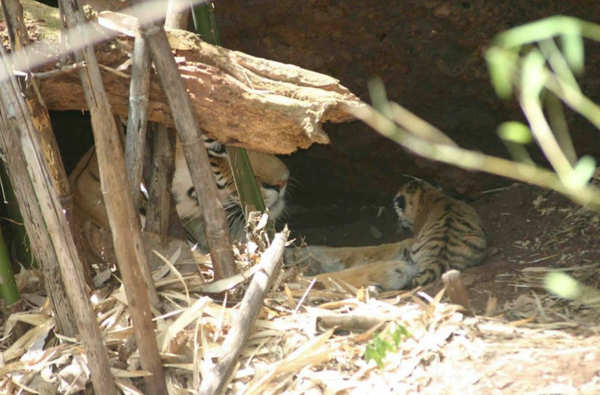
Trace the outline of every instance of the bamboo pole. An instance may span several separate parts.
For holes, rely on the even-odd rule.
[[[54,311],[57,330],[64,335],[73,337],[77,334],[77,330],[71,305],[66,295],[58,262],[54,253],[46,250],[50,240],[47,234],[42,235],[32,229],[32,221],[29,217],[25,222],[27,233],[30,239],[34,255],[40,264],[44,277],[44,285]],[[48,112],[35,90],[36,83],[34,79],[24,90],[24,96],[29,109],[29,113],[34,117],[40,137],[46,162],[49,169],[53,184],[66,215],[68,223],[73,224],[73,201],[69,183],[54,134],[52,130]],[[19,52],[31,42],[23,18],[23,8],[17,0],[2,0],[2,8],[10,37],[12,52]],[[81,269],[86,277],[86,282],[91,283],[91,274],[90,269],[80,257]],[[78,236],[79,232],[73,232],[77,248],[80,252],[81,240]],[[22,191],[18,200],[28,199],[28,192]],[[25,71],[29,72],[29,62],[24,62],[27,66]],[[39,205],[32,213],[39,212]]]
[[[139,187],[143,180],[145,156],[147,150],[148,130],[150,125],[152,144],[152,163],[150,183],[147,185],[149,197],[146,213],[145,231],[159,234],[161,243],[165,243],[171,227],[177,230],[174,234],[186,234],[180,230],[181,226],[171,196],[171,187],[174,170],[174,142],[169,135],[172,132],[159,124],[148,123],[148,105],[150,93],[151,68],[152,64],[149,49],[145,39],[137,31],[135,35],[132,62],[126,142],[126,163],[131,185],[131,191],[135,204],[136,209],[140,209],[141,197]],[[154,268],[153,262],[159,260],[154,254],[149,254],[148,260]]]
[[[90,45],[79,46],[79,44],[88,42],[85,31],[81,28],[84,21],[83,13],[76,1],[60,0],[61,10],[69,27],[78,33],[70,37],[84,41],[79,43],[75,42],[70,44],[83,49],[75,51],[74,56],[77,62],[84,61],[87,67],[79,71],[86,101],[90,111],[102,188],[118,264],[122,275],[128,303],[140,356],[140,361],[143,368],[152,374],[144,377],[147,394],[167,394],[164,373],[157,345],[149,302],[149,294],[158,301],[151,278],[141,276],[148,267],[142,240],[139,220],[131,197],[121,142],[103,84],[98,64],[93,49]]]
[[[151,64],[150,53],[146,42],[142,36],[137,33],[134,40],[134,46],[132,56],[132,66],[129,96],[129,103],[127,123],[126,144],[125,153],[126,165],[129,177],[131,189],[131,194],[134,200],[135,208],[139,210],[140,202],[140,185],[143,180],[144,153],[146,148],[147,128],[148,122],[147,117],[151,69]]]
[[[64,281],[65,290],[72,305],[75,318],[88,360],[94,388],[97,394],[117,394],[100,332],[84,286],[84,279],[80,269],[79,258],[72,233],[58,196],[52,187],[52,177],[46,165],[39,136],[20,91],[17,81],[10,73],[12,67],[8,64],[4,48],[0,45],[0,73],[3,77],[0,81],[0,107],[1,124],[0,143],[2,150],[6,155],[6,160],[13,185],[28,183],[16,177],[25,175],[25,179],[30,181],[30,185],[35,192],[28,196],[21,196],[25,202],[35,196],[40,205],[43,222],[34,225],[45,227],[51,239],[51,245],[55,252]],[[24,217],[29,215],[28,211],[23,211]]]
[[[149,199],[146,220],[146,231],[153,232],[159,234],[161,242],[164,244],[167,240],[170,222],[175,222],[179,221],[176,211],[175,204],[171,196],[172,182],[175,164],[175,141],[173,131],[163,125],[157,124],[153,131],[152,140],[152,164],[151,179],[149,187]],[[174,28],[178,27],[180,23],[185,23],[182,17],[177,16],[177,8],[172,7],[173,3],[171,0],[167,7],[167,11],[165,21],[165,25]],[[140,33],[136,32],[136,37],[141,37]],[[158,258],[153,253],[153,259]],[[148,56],[150,59],[150,53],[148,49]]]
[[[209,164],[208,157],[189,98],[174,59],[163,27],[154,22],[140,26],[142,36],[147,40],[162,87],[172,112],[179,114],[174,120],[179,137],[182,143],[184,152],[193,183],[198,193],[197,197],[203,208],[203,214],[206,225],[206,236],[211,256],[216,280],[234,275],[233,256],[229,232],[222,204],[218,198],[215,179]],[[133,3],[143,4],[143,1],[137,0]]]
[[[171,188],[174,169],[174,134],[163,125],[157,124],[153,131],[152,136],[153,154],[148,206],[146,217],[146,231],[159,234],[162,243],[166,243],[169,227],[172,201],[171,196]]]
[[[15,279],[9,254],[2,232],[0,227],[0,298],[4,299],[8,305],[15,303],[19,298],[19,294]]]

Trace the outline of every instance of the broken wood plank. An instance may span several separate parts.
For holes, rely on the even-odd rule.
[[[288,154],[299,148],[307,148],[314,143],[328,143],[329,139],[322,127],[323,122],[342,122],[354,119],[345,111],[344,106],[360,106],[360,100],[334,78],[292,65],[259,58],[206,43],[193,33],[180,30],[167,30],[169,43],[177,59],[177,67],[186,85],[199,126],[211,135],[228,144],[243,146],[249,149],[273,153]],[[94,22],[89,24],[101,43],[96,46],[96,56],[102,68],[102,76],[113,112],[123,117],[127,115],[129,88],[129,56],[133,48],[133,37],[123,36],[111,39],[111,33]],[[46,71],[57,68],[56,63],[60,55],[59,34],[53,18],[54,9],[30,0],[23,1],[28,29],[34,32],[33,37],[44,37],[44,43],[31,50],[38,55],[39,71]],[[64,71],[40,80],[41,91],[49,110],[87,110],[86,104],[81,99],[83,92],[75,71]],[[174,121],[165,96],[156,80],[151,85],[147,119],[174,127]],[[122,18],[121,14],[101,14],[101,20],[108,21],[112,18]]]

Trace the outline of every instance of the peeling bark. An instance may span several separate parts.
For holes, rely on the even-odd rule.
[[[296,66],[263,59],[206,43],[193,33],[180,30],[167,30],[168,39],[177,61],[179,71],[186,84],[199,125],[203,130],[229,144],[238,145],[255,150],[283,154],[294,152],[298,148],[307,148],[313,143],[328,143],[329,139],[321,127],[323,122],[343,122],[353,119],[342,107],[360,105],[357,97],[335,79],[326,75],[306,70]],[[127,116],[129,89],[129,55],[133,47],[133,37],[120,36],[114,40],[107,37],[113,33],[92,22],[92,26],[104,41],[96,46],[96,56],[102,68],[102,76],[111,105],[115,113],[122,116]],[[76,72],[70,71],[53,75],[40,81],[42,95],[49,110],[86,110],[82,89]],[[28,0],[23,2],[26,14],[36,6],[37,14],[29,13],[26,23],[33,32],[32,37],[45,37],[43,48],[37,48],[46,63],[39,71],[47,71],[54,67],[60,51],[59,36],[50,14],[56,9]],[[148,119],[174,127],[171,112],[157,80],[151,82]],[[102,13],[100,19],[109,22],[113,19],[134,19],[120,14]]]

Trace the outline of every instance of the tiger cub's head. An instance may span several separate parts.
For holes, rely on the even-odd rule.
[[[405,228],[411,230],[414,234],[418,233],[424,224],[430,210],[438,203],[447,198],[440,189],[422,180],[413,179],[402,186],[395,196],[393,202],[394,208],[399,218],[400,225]]]
[[[256,176],[265,204],[269,211],[271,218],[276,219],[285,211],[285,196],[289,175],[289,171],[285,164],[274,155],[251,151],[247,151],[248,157]],[[228,219],[232,228],[243,227],[243,215],[238,194],[236,189],[228,159],[228,155],[224,145],[216,140],[205,138],[205,144],[208,153],[210,165],[215,176],[220,200],[227,211]],[[178,215],[183,221],[192,220],[202,215],[202,209],[196,198],[196,194],[187,165],[181,144],[178,142],[176,149],[175,169],[172,189]]]

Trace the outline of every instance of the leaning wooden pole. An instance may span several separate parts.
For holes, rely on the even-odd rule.
[[[108,358],[96,320],[96,317],[91,307],[80,268],[78,252],[75,246],[74,239],[64,211],[56,192],[52,186],[52,179],[44,158],[42,145],[26,104],[23,99],[16,79],[10,73],[13,67],[8,63],[4,48],[0,45],[0,148],[6,155],[9,174],[14,172],[14,165],[26,166],[29,180],[36,193],[23,198],[28,199],[36,199],[40,205],[44,223],[39,225],[45,227],[50,236],[52,245],[59,263],[67,295],[71,303],[90,369],[95,392],[99,394],[117,394],[110,368]],[[14,174],[10,178],[14,180]]]
[[[40,265],[44,276],[44,284],[54,312],[56,325],[58,332],[66,336],[73,337],[77,336],[77,329],[72,308],[65,291],[57,257],[46,229],[34,226],[35,218],[43,222],[42,213],[37,202],[26,205],[34,191],[31,186],[22,175],[15,172],[19,171],[14,166],[11,170],[11,178],[19,206],[23,215],[25,226],[32,248],[32,252]],[[52,177],[53,184],[67,216],[67,220],[71,223],[73,203],[68,181],[58,148],[51,126],[47,109],[43,106],[35,92],[34,86],[36,82],[32,81],[24,90],[23,94],[32,116],[35,120],[43,147],[43,152]],[[11,43],[13,54],[30,44],[30,41],[23,17],[23,8],[17,0],[2,0],[2,7]],[[82,263],[82,270],[87,266]],[[73,234],[77,243],[77,235]]]
[[[90,111],[97,156],[105,205],[113,238],[113,243],[119,267],[123,280],[137,344],[139,348],[141,366],[152,374],[145,377],[146,393],[153,394],[163,394],[167,393],[164,373],[158,350],[146,286],[152,287],[142,276],[142,267],[147,263],[141,235],[140,224],[130,192],[121,142],[103,84],[98,64],[93,49],[90,45],[83,45],[81,50],[76,50],[74,56],[78,62],[84,61],[87,67],[79,72],[86,101]],[[75,1],[61,0],[60,5],[68,27],[77,33],[69,36],[70,40],[84,40],[78,43],[70,42],[75,45],[84,43],[87,35],[82,26],[85,22],[81,8]]]
[[[177,115],[174,120],[179,137],[182,143],[186,160],[194,186],[198,194],[198,199],[201,203],[206,226],[206,235],[215,275],[217,279],[234,275],[233,255],[228,227],[222,203],[217,197],[217,189],[214,176],[210,167],[208,157],[187,92],[174,59],[163,27],[159,23],[151,22],[140,27],[141,34],[147,40],[158,75],[172,112]],[[136,0],[135,3],[143,4],[143,1]]]
[[[132,66],[130,87],[129,94],[129,105],[127,122],[126,145],[126,161],[127,169],[131,185],[131,194],[134,200],[136,208],[139,208],[140,198],[140,185],[143,181],[143,176],[144,154],[146,147],[146,143],[148,122],[147,117],[148,113],[149,91],[151,71],[151,62],[149,50],[145,41],[138,33],[134,41],[134,46],[132,56]]]

